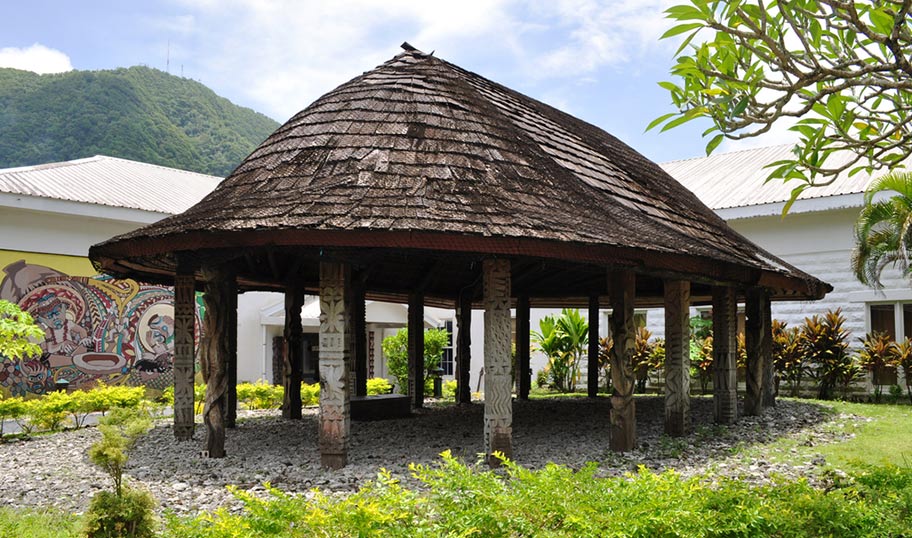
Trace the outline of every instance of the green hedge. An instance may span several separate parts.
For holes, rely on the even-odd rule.
[[[239,515],[224,509],[189,519],[173,517],[168,522],[166,535],[175,537],[212,538],[251,536],[522,536],[739,537],[774,536],[907,536],[912,524],[912,469],[894,467],[874,468],[844,480],[828,491],[816,490],[804,481],[782,480],[774,485],[752,487],[741,481],[708,477],[684,478],[672,471],[656,474],[646,470],[621,478],[598,478],[595,464],[576,471],[552,463],[538,471],[529,471],[508,461],[503,472],[481,470],[462,464],[445,453],[440,464],[411,467],[422,488],[405,488],[384,472],[353,495],[345,497],[317,493],[309,499],[272,489],[270,498],[263,500],[235,488],[234,493],[246,506]]]

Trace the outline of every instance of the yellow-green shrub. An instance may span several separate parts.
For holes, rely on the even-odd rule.
[[[319,400],[320,388],[319,383],[310,384],[302,383],[301,388],[301,394],[302,406],[313,406],[319,404]]]
[[[375,395],[390,394],[392,390],[392,386],[386,378],[371,378],[367,380],[367,395]]]
[[[255,383],[241,383],[237,385],[237,400],[248,409],[273,409],[278,408],[282,405],[284,393],[284,388],[279,385],[272,385],[261,380]]]

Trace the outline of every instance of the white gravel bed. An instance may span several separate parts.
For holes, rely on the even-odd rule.
[[[235,510],[241,506],[225,487],[230,484],[264,495],[264,481],[286,491],[305,493],[316,486],[325,491],[352,492],[365,480],[374,479],[382,466],[409,483],[408,463],[434,463],[445,449],[473,464],[483,449],[483,405],[466,406],[430,406],[409,419],[352,423],[349,465],[340,471],[327,471],[320,467],[317,443],[317,409],[306,409],[302,421],[283,420],[277,411],[241,411],[237,428],[228,432],[225,459],[201,458],[206,430],[199,424],[192,442],[176,442],[168,420],[162,421],[139,442],[128,465],[129,482],[147,487],[160,502],[160,510],[188,513],[224,506]],[[608,451],[609,398],[579,398],[514,402],[514,459],[525,466],[536,469],[551,461],[577,468],[590,461],[600,462],[601,474],[617,476],[643,465],[655,470],[673,468],[685,476],[701,473],[736,477],[758,483],[767,483],[772,475],[817,480],[817,471],[826,462],[818,455],[798,465],[774,464],[772,454],[748,459],[740,450],[790,435],[810,447],[840,438],[827,423],[857,421],[860,417],[829,414],[813,403],[783,401],[760,417],[742,417],[735,426],[724,427],[712,425],[712,398],[692,399],[693,434],[679,440],[663,437],[664,404],[662,397],[637,397],[637,407],[639,449],[620,455]],[[99,436],[94,427],[0,444],[0,458],[6,465],[0,480],[0,506],[55,506],[74,511],[84,511],[94,491],[108,486],[108,477],[87,461],[86,450]]]

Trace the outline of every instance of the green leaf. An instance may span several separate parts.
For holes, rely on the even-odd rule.
[[[807,189],[811,185],[804,183],[794,188],[791,192],[790,198],[783,207],[782,215],[783,219],[787,214],[790,209],[795,202],[803,191]]]
[[[676,115],[678,113],[671,113],[665,114],[651,121],[647,127],[644,132],[652,129],[661,123]]]
[[[879,32],[886,35],[891,34],[895,21],[893,16],[887,13],[884,9],[880,8],[881,9],[871,9],[869,12],[869,18],[874,28]]]
[[[659,39],[664,39],[672,37],[693,30],[697,30],[704,27],[703,23],[688,23],[675,26],[666,31]]]
[[[724,134],[718,134],[707,144],[706,149],[706,155],[709,156],[718,146],[724,138]]]

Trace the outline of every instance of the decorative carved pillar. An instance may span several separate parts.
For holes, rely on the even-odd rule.
[[[599,385],[598,381],[599,367],[599,298],[596,294],[589,297],[588,319],[588,353],[587,376],[587,389],[588,397],[593,398],[597,397]]]
[[[362,279],[353,277],[352,286],[351,311],[351,321],[352,337],[351,342],[354,365],[354,392],[356,396],[363,397],[367,395],[368,363],[365,294],[365,288]]]
[[[768,292],[761,288],[752,288],[747,291],[745,309],[746,313],[745,328],[745,340],[747,355],[745,414],[749,416],[757,416],[762,413],[763,401],[763,394],[764,370],[766,361],[771,360],[771,329],[763,310],[768,310],[770,301]]]
[[[285,287],[285,319],[284,336],[287,344],[283,362],[283,382],[284,392],[282,408],[282,417],[288,419],[301,419],[302,413],[301,391],[303,360],[303,330],[301,316],[301,312],[305,299],[303,286],[293,284]]]
[[[530,360],[530,305],[528,295],[522,295],[517,298],[516,315],[516,358],[517,362],[516,369],[517,379],[516,388],[519,399],[528,401],[531,381]]]
[[[412,404],[414,408],[422,408],[424,401],[425,366],[424,361],[424,297],[422,292],[411,292],[409,296],[408,313],[408,372],[409,394],[413,400]]]
[[[634,350],[636,329],[634,320],[635,274],[628,271],[612,272],[609,278],[610,300],[612,311],[610,327],[613,339],[613,346],[609,354],[610,360],[613,391],[611,398],[612,407],[610,415],[610,450],[617,452],[622,452],[634,449],[636,445],[636,419],[634,395],[635,379],[630,367],[630,357]]]
[[[201,344],[200,361],[203,378],[206,383],[206,393],[204,411],[204,422],[207,428],[207,450],[210,458],[221,458],[225,456],[225,412],[228,380],[227,369],[229,350],[230,295],[232,291],[230,274],[221,268],[215,267],[203,267],[204,293],[203,298],[205,305],[204,329]]]
[[[485,315],[484,322],[484,401],[485,447],[489,465],[496,466],[500,462],[492,455],[496,450],[512,458],[512,420],[511,363],[512,323],[510,310],[511,272],[509,260],[495,259],[483,260],[483,276]]]
[[[174,433],[177,440],[184,441],[191,440],[194,432],[194,365],[195,361],[194,334],[196,313],[195,280],[193,273],[178,273],[175,277],[174,298],[175,296],[174,347],[173,372],[174,378]]]
[[[471,331],[472,309],[472,291],[470,287],[461,291],[458,298],[456,312],[457,335],[456,346],[456,379],[457,383],[456,400],[459,404],[471,404],[470,376],[471,358]]]
[[[762,324],[769,328],[770,334],[767,346],[761,346],[761,353],[764,358],[762,390],[763,400],[762,407],[775,407],[776,403],[775,363],[772,353],[772,326],[771,301],[768,292],[765,296],[765,300],[761,306]]]
[[[346,311],[346,293],[351,284],[349,264],[337,262],[320,262],[320,339],[319,354],[320,392],[320,422],[319,439],[322,465],[333,470],[346,466],[350,429],[350,317]]]
[[[718,424],[733,424],[737,419],[737,363],[736,330],[737,298],[735,289],[731,287],[715,286],[712,291],[713,324],[713,396],[715,407],[714,419]]]
[[[678,280],[665,280],[664,286],[665,328],[665,433],[670,436],[679,437],[688,434],[691,426],[690,405],[690,351],[689,346],[690,336],[689,317],[690,295],[690,282]]]
[[[238,293],[236,277],[233,273],[229,275],[227,305],[228,352],[226,368],[227,372],[227,381],[225,427],[230,428],[236,428],[237,404],[237,337],[238,319],[237,315],[238,301]]]

